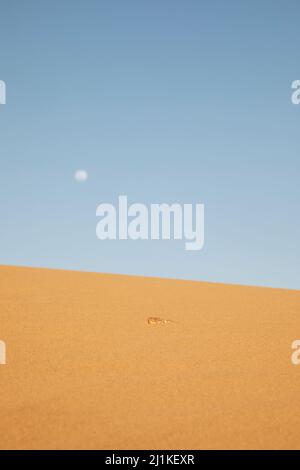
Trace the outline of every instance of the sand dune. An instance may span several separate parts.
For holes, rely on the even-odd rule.
[[[300,291],[293,291],[121,276],[22,268],[2,267],[0,271],[0,340],[6,343],[7,365],[0,365],[0,449],[29,449],[195,449],[300,448],[300,367],[291,364],[291,343],[300,337]]]

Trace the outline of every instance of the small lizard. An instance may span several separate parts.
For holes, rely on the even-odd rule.
[[[176,323],[172,320],[162,319],[163,318],[155,317],[149,317],[147,321],[149,325],[161,325],[171,323]]]

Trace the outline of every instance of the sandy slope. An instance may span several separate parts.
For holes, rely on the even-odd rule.
[[[0,448],[103,448],[107,449],[280,448],[300,448],[300,366],[291,365],[291,343],[300,337],[300,291],[292,291],[107,275],[46,270],[2,267],[0,271],[0,339],[6,342],[8,364],[0,367]],[[151,316],[169,319],[175,323],[149,325],[146,320]]]

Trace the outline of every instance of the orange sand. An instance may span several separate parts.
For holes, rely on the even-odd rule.
[[[0,340],[5,341],[7,349],[7,365],[0,365],[0,449],[29,449],[211,449],[252,448],[267,449],[300,448],[300,367],[291,364],[291,343],[300,337],[300,291],[294,291],[122,276],[21,268],[1,267],[0,272]],[[173,321],[165,322],[148,321],[149,316]]]

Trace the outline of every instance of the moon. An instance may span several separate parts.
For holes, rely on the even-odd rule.
[[[86,182],[88,178],[88,174],[87,171],[83,170],[77,170],[75,173],[74,177],[76,181],[82,183],[82,182]]]

